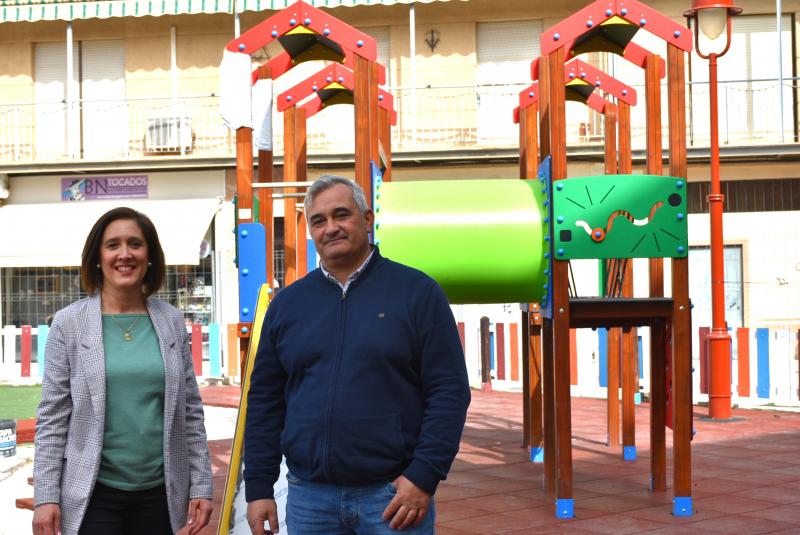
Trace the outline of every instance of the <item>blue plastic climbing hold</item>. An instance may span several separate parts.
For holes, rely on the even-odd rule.
[[[623,446],[623,461],[636,461],[636,446]]]

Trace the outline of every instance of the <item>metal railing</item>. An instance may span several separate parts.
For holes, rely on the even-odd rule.
[[[157,159],[169,154],[188,158],[229,157],[235,154],[235,136],[223,125],[219,112],[219,98],[214,95],[178,98],[131,98],[123,100],[79,101],[70,106],[62,102],[0,105],[0,162],[53,162],[69,160],[114,160]],[[518,146],[518,127],[512,122],[512,111],[525,84],[437,87],[392,89],[399,121],[392,131],[392,150],[396,153],[441,150],[511,148]],[[748,80],[720,83],[720,132],[722,145],[752,145],[795,141],[796,119],[793,105],[784,109],[782,122],[778,80]],[[344,154],[354,152],[352,106],[331,106],[308,122],[308,154]],[[689,146],[708,147],[708,83],[687,83],[687,138]],[[567,143],[572,146],[602,142],[603,136],[602,118],[582,104],[567,102]],[[645,148],[645,126],[644,105],[632,107],[632,136],[634,149]],[[279,114],[275,112],[273,123],[275,152],[282,153],[283,125]],[[783,87],[785,102],[793,102],[795,89],[790,79]],[[665,129],[668,110],[665,102],[662,108]],[[644,88],[638,87],[640,102],[644,102]],[[666,86],[661,90],[666,100]]]

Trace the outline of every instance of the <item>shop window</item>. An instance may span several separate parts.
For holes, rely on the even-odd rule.
[[[12,325],[19,327],[26,325],[37,326],[46,323],[55,312],[86,296],[80,284],[80,269],[76,267],[38,267],[34,268],[3,268],[0,272],[2,292],[0,299],[2,303],[2,325]],[[213,321],[213,255],[209,254],[195,266],[188,265],[168,266],[164,284],[155,296],[175,306],[183,312],[187,323],[198,323],[206,326]]]

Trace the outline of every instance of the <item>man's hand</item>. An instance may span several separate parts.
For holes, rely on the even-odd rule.
[[[48,503],[37,506],[34,511],[34,515],[32,523],[32,529],[33,535],[61,535],[61,520],[60,505],[52,503]]]
[[[247,511],[247,520],[253,535],[259,535],[278,534],[279,530],[279,524],[277,510],[277,505],[274,499],[260,499],[248,502]],[[264,531],[264,521],[269,521],[270,531]]]
[[[213,506],[210,500],[203,498],[197,498],[190,500],[186,527],[188,528],[187,535],[194,535],[207,525],[210,519],[211,514],[213,510]]]
[[[428,493],[415,485],[405,477],[401,475],[392,482],[398,492],[390,502],[383,513],[383,520],[389,522],[392,529],[402,530],[410,526],[418,526],[425,517],[430,503],[431,497]]]

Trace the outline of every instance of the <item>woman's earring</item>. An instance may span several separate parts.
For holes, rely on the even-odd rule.
[[[97,270],[98,269],[102,268],[101,267],[101,266],[98,262],[96,265]]]
[[[152,262],[148,261],[147,266],[150,267],[152,266]]]

